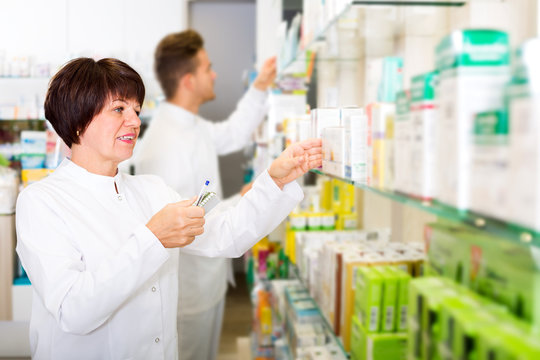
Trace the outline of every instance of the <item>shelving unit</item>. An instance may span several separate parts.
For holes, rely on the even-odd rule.
[[[463,223],[499,237],[502,237],[514,242],[526,244],[533,246],[540,247],[540,234],[532,230],[510,223],[500,220],[491,218],[465,210],[460,210],[440,203],[435,200],[423,200],[414,198],[404,194],[371,187],[345,178],[341,178],[327,174],[319,170],[310,170],[317,174],[334,178],[351,184],[360,189],[380,196],[398,203],[413,207],[447,220]]]
[[[509,32],[512,51],[525,40],[539,35],[540,3],[535,0],[527,0],[519,3],[510,1],[490,2],[470,1],[418,1],[354,0],[349,2],[318,31],[306,41],[300,41],[294,56],[282,62],[278,70],[278,78],[304,76],[308,85],[316,83],[317,99],[316,108],[356,106],[362,107],[377,100],[372,87],[368,89],[369,74],[368,61],[378,58],[397,56],[403,57],[403,89],[411,89],[409,81],[416,75],[426,73],[435,69],[435,48],[441,38],[454,30],[468,28],[493,28]],[[339,179],[355,186],[357,190],[357,208],[359,212],[359,222],[364,228],[387,226],[392,227],[393,241],[422,241],[424,225],[439,219],[470,226],[491,237],[504,240],[518,245],[533,256],[540,245],[540,233],[517,224],[449,206],[435,200],[424,200],[398,192],[370,186],[347,179],[329,175],[319,170],[311,170],[318,175]],[[310,58],[314,59],[315,77],[309,78],[298,70],[301,61],[308,64]],[[360,43],[358,51],[341,44],[343,34],[355,38]],[[380,19],[387,22],[382,35],[368,25]],[[351,25],[350,19],[355,17],[354,13],[358,14],[356,24]],[[297,268],[293,267],[292,272],[301,281]],[[493,246],[497,246],[494,238]]]

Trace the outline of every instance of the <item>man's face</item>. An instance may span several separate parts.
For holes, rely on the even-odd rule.
[[[200,49],[196,56],[198,64],[194,74],[194,86],[193,90],[199,97],[202,103],[215,99],[214,84],[215,78],[217,77],[216,73],[213,71],[212,66],[207,53],[204,49]]]

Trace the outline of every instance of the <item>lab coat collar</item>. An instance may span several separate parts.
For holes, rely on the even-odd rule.
[[[160,117],[169,119],[181,125],[188,126],[194,126],[197,118],[197,115],[179,106],[166,101],[161,104],[161,110],[164,113],[159,115],[166,115]]]
[[[114,177],[95,174],[90,172],[66,158],[62,162],[55,171],[65,172],[80,184],[91,189],[102,193],[116,195],[115,184],[118,189],[118,193],[122,193],[123,186],[122,175],[118,170],[117,173]]]

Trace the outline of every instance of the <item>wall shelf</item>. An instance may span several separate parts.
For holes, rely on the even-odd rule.
[[[310,170],[315,173],[344,181],[353,185],[358,188],[378,195],[399,203],[413,207],[447,220],[463,223],[496,236],[504,238],[517,243],[531,245],[540,248],[540,233],[534,231],[526,228],[519,225],[487,217],[470,211],[457,209],[440,203],[435,200],[423,200],[401,193],[375,188],[344,178],[337,177],[323,172],[319,170]]]

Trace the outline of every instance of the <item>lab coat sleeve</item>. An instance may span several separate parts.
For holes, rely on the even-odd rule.
[[[70,233],[60,214],[56,211],[53,199],[43,195],[42,191],[22,192],[17,201],[17,252],[23,265],[27,270],[33,287],[47,309],[52,314],[63,331],[79,335],[88,334],[102,324],[138,290],[143,283],[150,279],[167,260],[169,256],[168,252],[144,224],[137,226],[126,241],[124,246],[114,255],[104,259],[97,269],[90,271],[85,266],[84,255],[77,247],[73,241],[74,234]]]
[[[182,251],[196,255],[214,257],[220,256],[225,257],[237,257],[241,256],[260,239],[269,233],[285,219],[303,197],[303,193],[299,185],[295,182],[288,183],[282,190],[274,183],[266,170],[255,181],[251,190],[246,193],[240,200],[237,205],[224,212],[216,213],[210,212],[206,218],[205,233],[197,237],[193,243],[181,249]]]
[[[247,145],[252,135],[256,128],[263,120],[266,112],[266,101],[267,97],[266,92],[261,91],[251,87],[242,98],[237,105],[235,111],[231,114],[227,120],[215,123],[207,122],[210,126],[210,131],[218,155],[225,155],[241,149]]]

